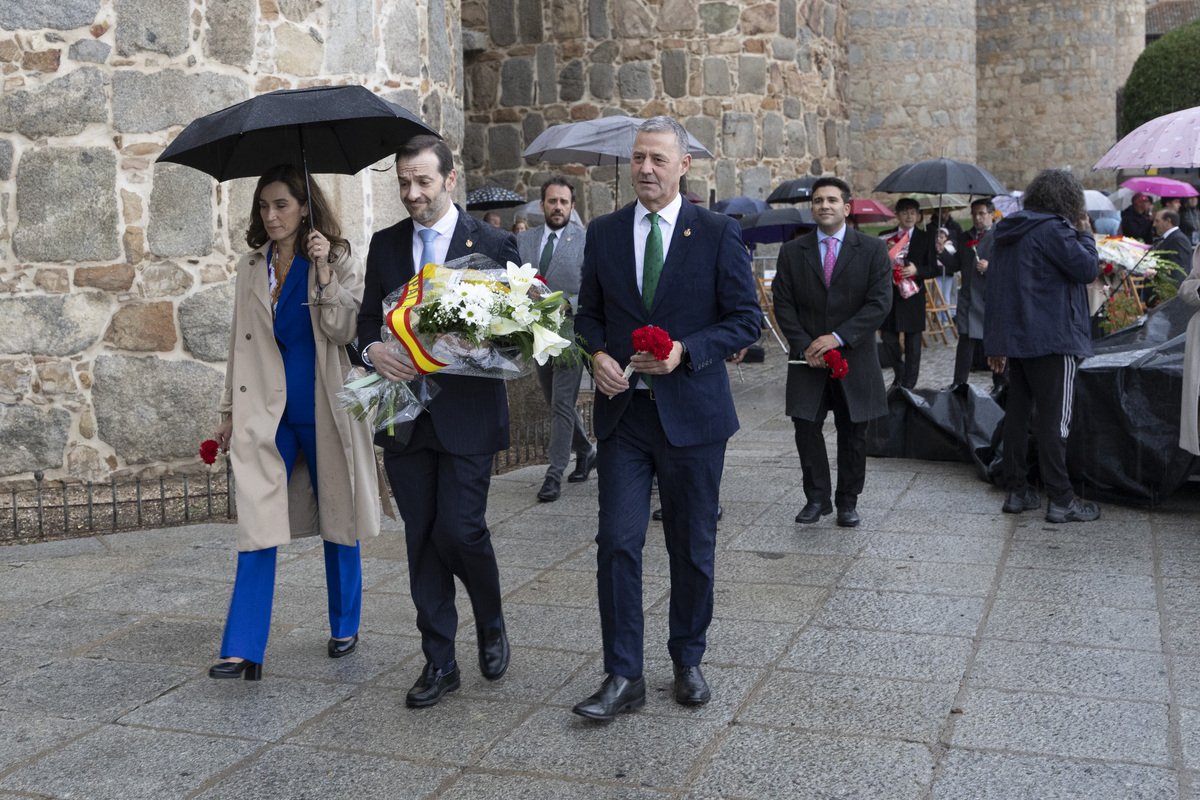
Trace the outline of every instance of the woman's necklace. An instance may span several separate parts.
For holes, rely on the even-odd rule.
[[[291,264],[292,259],[288,258],[281,268],[279,254],[280,248],[277,242],[272,248],[272,253],[271,268],[275,278],[275,285],[271,292],[273,309],[277,304]]]

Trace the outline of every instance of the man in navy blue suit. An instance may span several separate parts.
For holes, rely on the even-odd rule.
[[[668,650],[675,666],[674,699],[685,706],[707,703],[711,695],[700,669],[713,609],[713,572],[719,492],[726,441],[739,428],[724,359],[759,339],[761,318],[749,257],[736,222],[683,201],[678,187],[690,164],[687,134],[677,121],[656,116],[641,124],[632,151],[631,174],[638,203],[594,220],[588,229],[576,330],[593,360],[596,393],[593,420],[598,443],[599,504],[598,589],[606,677],[598,692],[574,707],[574,713],[601,721],[644,705],[641,557],[650,515],[651,478],[657,474],[671,577]],[[633,352],[632,332],[648,324],[666,331],[672,340],[669,357],[658,362],[652,354]],[[628,381],[622,373],[628,363],[635,371]]]
[[[425,379],[435,382],[441,390],[416,421],[398,426],[394,437],[381,432],[375,442],[385,449],[384,465],[405,526],[411,590],[427,665],[406,698],[410,707],[432,706],[461,683],[454,648],[457,618],[454,578],[458,577],[467,589],[477,627],[479,665],[484,678],[498,680],[507,669],[510,653],[502,612],[498,571],[485,516],[494,453],[509,447],[507,394],[502,380],[435,375]],[[484,253],[501,265],[520,261],[513,234],[471,218],[450,200],[457,178],[450,149],[436,136],[416,137],[397,153],[396,168],[404,204],[411,217],[375,234],[369,248],[358,332],[364,362],[391,381],[410,380],[418,375],[404,352],[381,345],[382,300],[409,280],[424,263],[440,263],[473,253]]]

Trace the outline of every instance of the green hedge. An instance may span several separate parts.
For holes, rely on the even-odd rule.
[[[1196,21],[1172,30],[1148,46],[1138,58],[1124,87],[1122,115],[1122,133],[1128,133],[1144,123],[1167,113],[1200,105],[1200,21]]]

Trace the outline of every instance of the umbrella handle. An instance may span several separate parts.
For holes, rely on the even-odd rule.
[[[311,188],[309,178],[309,173],[307,167],[305,142],[304,127],[300,125],[299,130],[299,140],[302,159],[302,164],[304,172],[306,196],[308,209],[308,224],[310,231],[315,229],[312,213],[311,194]]]

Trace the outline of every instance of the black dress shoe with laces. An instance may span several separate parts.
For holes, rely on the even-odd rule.
[[[330,658],[341,658],[349,655],[355,651],[358,643],[358,634],[354,634],[350,639],[345,640],[341,640],[331,637],[328,642],[327,649]]]
[[[233,679],[242,678],[248,681],[258,681],[262,679],[262,664],[245,660],[240,661],[221,661],[211,667],[208,674],[211,679]]]
[[[537,495],[537,499],[542,502],[552,502],[560,498],[561,489],[560,482],[551,477],[546,477],[542,486]]]
[[[576,468],[567,476],[567,481],[571,483],[583,482],[587,480],[592,470],[595,466],[597,458],[597,451],[593,447],[587,454],[577,454],[576,461]]]
[[[837,525],[841,527],[857,527],[861,521],[855,507],[847,507],[845,508],[839,508],[837,512]]]
[[[631,678],[610,674],[606,678],[597,692],[572,708],[573,713],[592,719],[601,720],[610,720],[620,713],[641,708],[645,705],[645,685],[642,677]]]
[[[674,664],[674,695],[676,702],[682,705],[702,705],[708,703],[711,698],[711,693],[699,666],[686,666]]]
[[[477,628],[479,664],[482,675],[488,680],[497,680],[505,674],[510,662],[510,647],[505,628],[503,618],[485,628]]]
[[[460,674],[457,663],[449,673],[444,673],[432,664],[427,662],[421,675],[406,695],[406,705],[412,708],[432,706],[439,702],[446,693],[457,690],[460,686]]]
[[[801,524],[811,524],[817,522],[821,516],[830,515],[833,510],[832,504],[827,501],[822,503],[810,501],[800,510],[795,519],[795,522]]]

